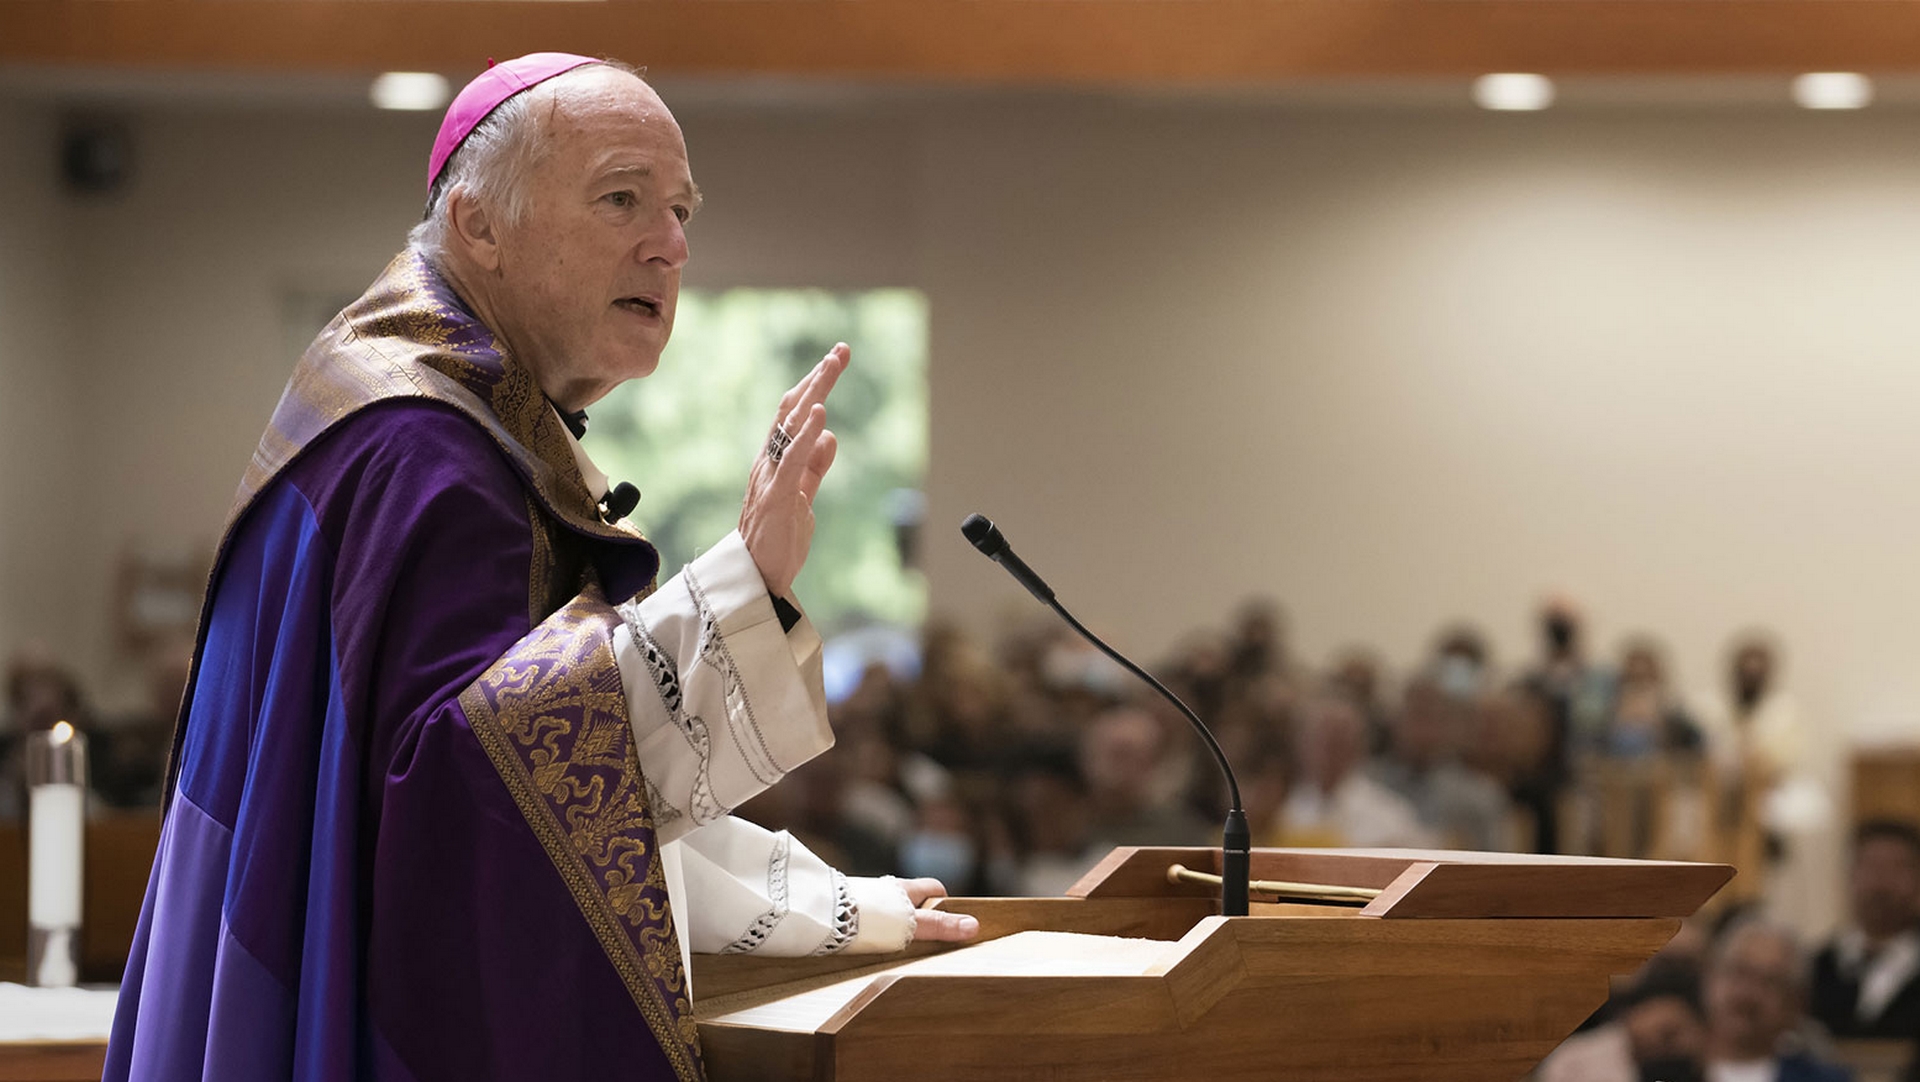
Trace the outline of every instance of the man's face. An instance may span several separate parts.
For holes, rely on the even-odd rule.
[[[1681,997],[1669,995],[1652,998],[1634,1006],[1625,1015],[1624,1024],[1632,1044],[1634,1058],[1637,1063],[1697,1059],[1704,1053],[1706,1041],[1705,1025],[1694,1006]]]
[[[1854,919],[1868,935],[1885,938],[1897,934],[1913,924],[1920,895],[1920,861],[1905,842],[1892,838],[1878,837],[1864,840],[1856,851],[1850,878],[1850,892]]]
[[[1707,974],[1705,989],[1709,1029],[1732,1047],[1753,1055],[1769,1055],[1779,1037],[1797,1022],[1799,1005],[1792,947],[1775,935],[1749,932],[1728,945]]]
[[[498,294],[510,344],[536,372],[550,394],[561,391],[569,408],[581,408],[621,382],[652,373],[672,330],[681,270],[689,255],[684,225],[699,204],[680,129],[658,96],[638,78],[609,67],[583,71],[556,88],[553,102],[534,105],[543,111],[542,154],[528,177],[525,213],[518,223],[501,223]]]

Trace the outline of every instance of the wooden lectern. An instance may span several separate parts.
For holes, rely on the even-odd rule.
[[[941,907],[977,916],[982,944],[955,949],[926,944],[901,955],[786,960],[697,955],[693,980],[711,1082],[859,1082],[1035,1078],[1051,1080],[1287,1079],[1291,1082],[1498,1082],[1520,1078],[1606,1000],[1609,976],[1634,971],[1733,875],[1727,866],[1411,850],[1254,850],[1252,878],[1378,891],[1364,906],[1267,902],[1256,886],[1252,916],[1218,917],[1214,887],[1168,879],[1170,865],[1219,873],[1219,851],[1207,849],[1121,848],[1058,899],[948,899]],[[1094,940],[1058,932],[1128,938]]]

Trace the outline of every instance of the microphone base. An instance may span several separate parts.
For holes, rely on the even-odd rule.
[[[1246,916],[1249,912],[1250,857],[1251,841],[1249,825],[1243,809],[1236,807],[1229,811],[1223,832],[1223,852],[1221,898],[1221,913],[1225,916]]]

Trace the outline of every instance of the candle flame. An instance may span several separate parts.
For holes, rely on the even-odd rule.
[[[75,734],[75,728],[68,722],[63,720],[57,722],[51,729],[52,742],[56,745],[63,745],[71,741]]]

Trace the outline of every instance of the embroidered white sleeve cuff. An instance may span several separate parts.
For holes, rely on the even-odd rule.
[[[858,916],[857,934],[846,948],[847,953],[882,953],[900,950],[912,941],[914,928],[914,908],[904,888],[894,876],[876,878],[848,877],[848,882]]]
[[[822,681],[820,638],[808,619],[784,632],[760,574],[737,531],[642,600],[618,606],[623,622],[612,636],[657,833],[663,843],[716,820],[832,745]]]
[[[857,901],[853,884],[872,881],[852,880],[831,867],[785,831],[774,832],[739,818],[727,817],[689,833],[670,847],[680,853],[685,904],[674,911],[692,951],[702,953],[757,953],[787,957],[840,952],[862,939],[865,914]]]

